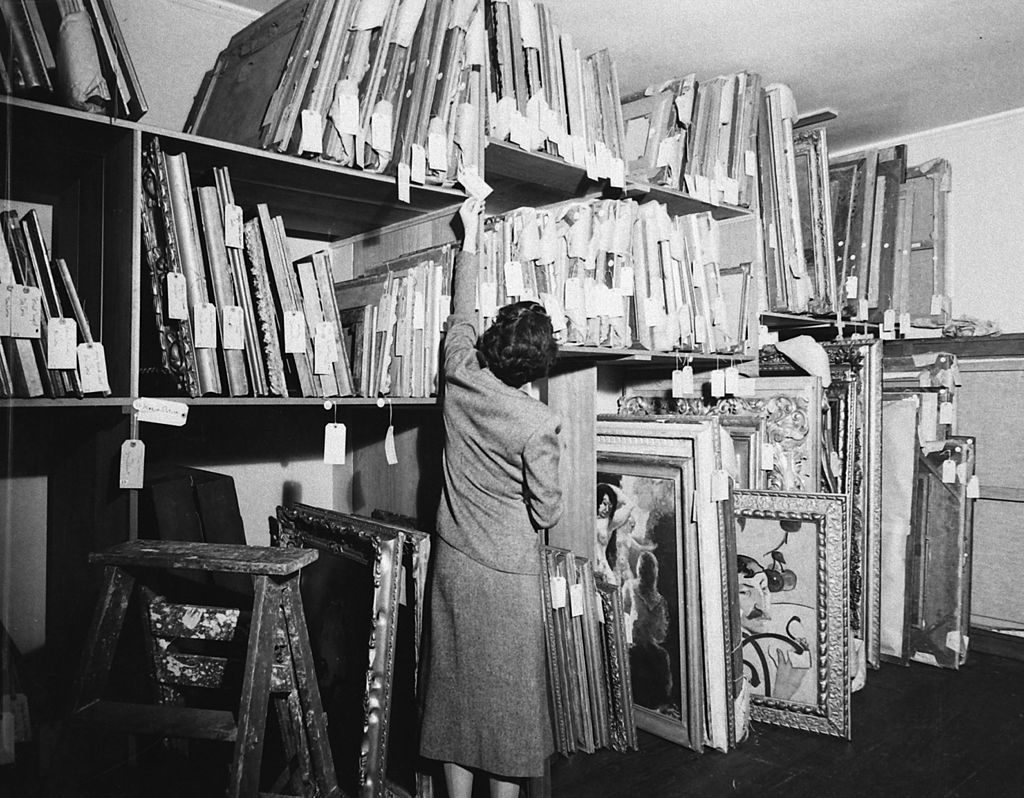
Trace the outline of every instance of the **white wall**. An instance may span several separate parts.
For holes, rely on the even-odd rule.
[[[1020,292],[1024,285],[1024,190],[1024,108],[870,145],[876,147],[907,143],[909,165],[916,165],[937,157],[944,157],[950,162],[952,170],[952,188],[948,213],[948,250],[952,276],[952,304],[954,316],[971,316],[996,322],[1003,332],[1024,332],[1024,306]]]

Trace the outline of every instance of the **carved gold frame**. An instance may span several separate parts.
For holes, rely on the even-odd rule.
[[[369,658],[364,699],[363,735],[359,766],[361,798],[381,798],[389,793],[386,775],[392,684],[395,660],[396,633],[402,570],[402,556],[406,534],[401,528],[366,519],[295,503],[277,507],[277,527],[273,536],[274,545],[311,548],[363,564],[372,569],[373,589],[372,612],[369,618],[368,654]]]
[[[751,716],[753,720],[850,739],[850,660],[848,622],[849,613],[848,530],[845,518],[847,497],[835,494],[808,494],[768,491],[734,491],[733,507],[736,519],[797,520],[813,524],[816,530],[817,590],[816,619],[817,683],[816,700],[813,705],[777,698],[751,696]]]
[[[595,585],[596,594],[604,621],[601,625],[601,643],[609,708],[609,747],[620,752],[638,749],[639,745],[635,720],[624,616],[620,594],[614,586],[598,581]]]

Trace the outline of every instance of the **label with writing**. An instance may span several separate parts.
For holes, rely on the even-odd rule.
[[[301,354],[306,352],[306,327],[304,314],[299,311],[285,311],[283,315],[284,323],[284,341],[285,353],[292,354]]]
[[[173,426],[184,426],[187,420],[189,407],[186,403],[157,398],[145,397],[139,397],[134,400],[132,405],[138,421]]]
[[[673,398],[681,398],[689,396],[695,393],[693,368],[688,365],[680,369],[673,370],[672,375],[672,394]]]
[[[221,308],[222,318],[222,341],[224,350],[241,350],[245,349],[244,320],[243,308],[237,305],[226,305]]]
[[[142,440],[132,439],[124,440],[121,448],[119,480],[119,488],[124,489],[142,489],[144,482],[145,446]]]
[[[14,284],[0,284],[0,336],[10,336],[11,332],[13,297],[14,291],[16,287]]]
[[[47,369],[75,369],[77,365],[77,324],[74,319],[58,317],[53,317],[50,321],[47,328]]]
[[[82,343],[78,345],[78,368],[81,385],[83,393],[105,393],[110,391],[103,345],[98,342],[93,343]]]
[[[187,289],[186,278],[182,273],[168,272],[166,276],[167,304],[167,314],[169,319],[182,320],[188,320]]]
[[[12,296],[11,323],[11,336],[18,338],[40,339],[41,335],[41,294],[39,288],[28,286],[16,286]]]
[[[951,484],[956,482],[956,464],[952,459],[948,459],[943,461],[941,470],[942,482]]]
[[[414,183],[421,184],[425,183],[426,177],[426,150],[420,145],[414,143],[411,147],[410,181]]]
[[[569,587],[569,593],[570,615],[574,617],[582,616],[584,612],[584,595],[583,584],[575,583]]]
[[[193,343],[196,348],[216,348],[217,340],[217,317],[216,306],[211,303],[203,303],[195,306],[193,310]]]
[[[226,246],[231,248],[238,249],[244,248],[243,224],[243,215],[242,208],[235,204],[227,203],[224,208],[224,234]]]
[[[325,428],[324,449],[324,460],[325,464],[344,465],[346,461],[346,426],[342,423],[328,423]]]
[[[300,116],[301,130],[299,148],[299,153],[323,154],[323,119],[318,111],[311,109],[303,109]]]
[[[550,585],[552,609],[560,609],[565,607],[567,602],[567,581],[565,577],[556,575],[550,578]]]

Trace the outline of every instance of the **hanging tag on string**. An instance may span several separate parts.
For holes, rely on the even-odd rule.
[[[207,349],[217,348],[217,321],[216,306],[211,303],[202,303],[194,307],[193,336],[193,343],[196,348]]]
[[[244,350],[245,346],[244,327],[244,315],[242,307],[237,305],[227,305],[222,308],[222,319],[223,325],[222,342],[224,350]]]
[[[681,398],[695,394],[693,367],[689,365],[685,365],[682,369],[677,369],[672,372],[672,394],[673,398]]]
[[[972,475],[967,483],[966,494],[967,498],[974,499],[980,498],[980,483],[977,475]]]
[[[859,289],[858,286],[858,276],[853,275],[846,278],[845,286],[846,292],[846,298],[849,300],[854,300],[858,298]]]
[[[727,471],[719,469],[713,472],[711,476],[711,501],[718,502],[726,501],[729,497],[729,475]]]
[[[225,245],[230,248],[237,249],[244,249],[243,223],[243,213],[241,207],[233,203],[229,203],[224,206],[224,229]]]
[[[318,111],[310,109],[302,109],[300,117],[301,130],[298,150],[300,155],[304,153],[323,154],[323,119]]]
[[[942,425],[952,425],[954,422],[954,414],[953,403],[948,401],[940,403],[939,408],[939,416],[938,423]]]
[[[393,425],[389,425],[386,434],[384,442],[384,448],[386,461],[388,465],[396,465],[398,462],[398,457],[396,451]]]
[[[424,184],[426,179],[426,150],[420,145],[414,143],[411,147],[410,174],[410,181],[419,184]]]
[[[724,388],[726,394],[736,395],[738,391],[739,373],[738,368],[731,366],[724,369]]]
[[[75,369],[77,365],[77,325],[75,319],[55,317],[50,320],[47,330],[47,369]]]
[[[40,339],[41,335],[41,292],[37,287],[19,286],[14,289],[12,298],[11,321],[10,327],[12,336],[16,338]]]
[[[952,484],[956,482],[956,463],[951,459],[947,459],[943,462],[941,471],[942,481],[944,483]]]
[[[398,198],[400,202],[408,204],[411,203],[411,189],[410,185],[411,177],[411,173],[409,165],[404,162],[399,162],[397,169],[397,175],[396,179],[397,183]]]
[[[148,397],[137,397],[132,404],[133,408],[136,412],[137,421],[178,427],[186,425],[189,408],[187,403]]]
[[[83,393],[106,393],[110,390],[103,346],[100,342],[79,344],[77,348],[79,376]]]
[[[606,623],[606,618],[604,610],[603,601],[600,601],[600,595],[595,603],[596,611],[598,622],[602,625]]]
[[[13,300],[15,285],[9,283],[0,285],[0,336],[6,337],[11,335],[11,328]]]
[[[304,354],[306,350],[306,330],[304,314],[300,311],[284,311],[284,348],[286,354]]]
[[[711,372],[711,395],[714,397],[723,397],[725,394],[725,374],[723,370],[717,369]]]
[[[583,616],[584,611],[584,600],[583,585],[577,583],[569,586],[570,616],[575,617]]]
[[[894,309],[891,308],[884,311],[883,316],[883,322],[882,329],[886,332],[894,332],[896,324],[896,314]]]
[[[556,575],[550,578],[550,584],[552,608],[558,609],[566,607],[567,593],[567,581],[565,577]]]
[[[188,320],[188,316],[186,279],[183,274],[169,271],[166,275],[167,309],[168,318],[176,320]]]
[[[119,485],[120,489],[143,489],[144,477],[145,445],[141,440],[135,439],[129,439],[124,441],[121,448]]]
[[[324,449],[324,463],[334,465],[344,465],[346,461],[346,427],[344,423],[328,423],[325,428]]]

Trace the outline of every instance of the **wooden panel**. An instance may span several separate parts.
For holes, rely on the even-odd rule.
[[[595,516],[595,496],[594,492],[596,468],[595,439],[597,378],[595,365],[554,374],[548,380],[546,401],[562,418],[562,438],[564,445],[561,461],[562,487],[565,507],[562,519],[548,534],[548,545],[568,549],[579,555],[590,557],[592,553]]]
[[[981,486],[997,485],[1006,488],[1024,488],[1024,435],[1020,428],[1020,419],[1024,418],[1024,371],[1008,372],[975,372],[962,369],[961,378],[963,383],[957,395],[957,428],[976,437],[978,445],[977,472]]]
[[[972,611],[971,624],[989,627],[999,627],[1011,625],[1024,625],[1024,605],[1020,600],[1020,574],[1024,572],[1024,541],[1020,529],[1020,507],[1014,503],[977,500],[975,508],[974,526]],[[982,445],[979,441],[979,464],[981,460]]]
[[[128,566],[181,569],[282,576],[292,574],[317,559],[319,553],[313,549],[292,549],[222,544],[199,544],[170,541],[141,540],[122,543],[89,556],[90,562]]]

